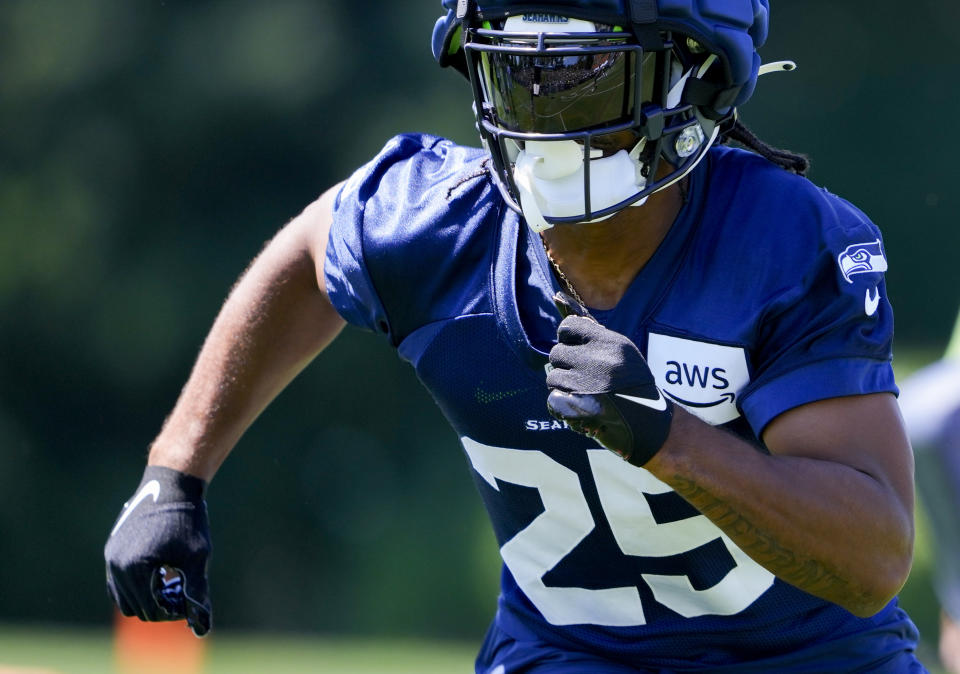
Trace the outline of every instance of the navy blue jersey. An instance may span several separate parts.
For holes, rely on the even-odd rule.
[[[377,157],[350,177],[337,199],[325,267],[326,286],[336,310],[350,323],[381,332],[414,368],[460,436],[478,488],[488,510],[504,561],[497,626],[510,635],[534,634],[552,644],[595,653],[639,668],[723,671],[844,671],[881,662],[915,646],[916,630],[895,602],[866,620],[782,582],[745,555],[720,529],[649,472],[631,465],[551,418],[546,409],[545,365],[559,319],[551,299],[557,287],[539,238],[506,206],[486,173],[485,153],[430,136],[409,135],[393,138]],[[642,351],[664,393],[709,423],[724,425],[765,451],[758,437],[767,423],[788,409],[823,398],[896,390],[891,365],[892,316],[883,281],[886,263],[879,231],[860,211],[841,199],[744,151],[714,148],[691,176],[686,203],[668,235],[613,310],[592,312],[603,324],[631,338]]]

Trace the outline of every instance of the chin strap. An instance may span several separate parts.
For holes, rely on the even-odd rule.
[[[534,166],[543,161],[543,157],[521,153],[517,160],[514,171],[514,179],[520,194],[520,204],[525,219],[529,227],[535,232],[539,233],[553,226],[544,219],[538,200],[534,193],[533,176]]]

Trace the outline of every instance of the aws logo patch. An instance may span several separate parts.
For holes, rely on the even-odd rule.
[[[647,360],[658,385],[667,396],[706,422],[716,425],[728,422],[740,416],[736,406],[739,393],[750,380],[744,348],[716,344],[654,333],[649,333]]]

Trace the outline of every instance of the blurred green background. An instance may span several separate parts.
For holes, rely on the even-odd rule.
[[[147,447],[179,393],[208,326],[235,277],[271,235],[326,188],[364,162],[394,133],[421,130],[476,144],[467,85],[457,74],[437,68],[428,48],[439,1],[223,0],[3,0],[0,4],[0,567],[0,624],[107,626],[112,612],[104,592],[101,547],[114,517],[139,480]],[[478,645],[495,607],[499,557],[456,438],[409,369],[376,337],[349,329],[256,423],[218,475],[209,495],[215,547],[211,570],[218,629],[464,640]],[[768,60],[795,58],[798,71],[764,78],[742,116],[762,138],[813,157],[812,179],[859,205],[883,229],[890,266],[886,283],[897,313],[897,366],[901,374],[936,356],[945,343],[958,304],[955,163],[958,146],[951,112],[957,100],[954,26],[960,21],[960,4],[934,1],[773,2],[771,38],[761,54]],[[930,645],[937,630],[924,540],[904,600]]]

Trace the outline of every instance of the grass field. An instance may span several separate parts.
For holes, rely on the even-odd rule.
[[[284,636],[240,633],[222,633],[209,638],[203,674],[467,674],[473,671],[473,661],[478,644],[462,644],[446,642]],[[133,670],[118,670],[115,666],[110,633],[106,630],[88,630],[61,628],[33,629],[0,625],[0,674],[133,674]],[[931,645],[925,644],[920,657],[932,674],[945,674],[936,664]],[[136,674],[187,674],[175,668],[144,671],[141,667]]]
[[[385,640],[257,635],[242,633],[220,633],[209,638],[203,674],[406,674],[452,674],[472,672],[477,644],[460,644],[444,642]],[[0,626],[0,674],[107,674],[116,671],[109,630],[87,630],[60,628],[30,629],[17,626]],[[171,674],[181,674],[170,668]]]

